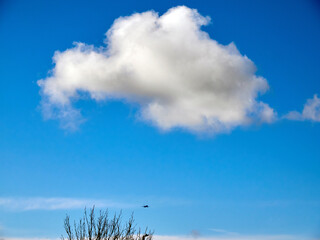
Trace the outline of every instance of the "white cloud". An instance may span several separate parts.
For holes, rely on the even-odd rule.
[[[0,240],[58,240],[61,238],[23,238],[7,237],[3,237],[5,238],[0,238]]]
[[[230,236],[220,235],[222,236],[208,237],[199,237],[195,238],[191,236],[175,236],[155,235],[153,239],[156,240],[209,240],[311,240],[312,238],[305,237],[301,236],[287,235],[246,235]],[[1,239],[0,240],[56,240],[58,239],[50,238],[15,238],[5,237]]]
[[[169,130],[173,128],[183,128],[193,132],[207,132],[216,133],[229,131],[236,127],[250,124],[254,122],[272,122],[275,117],[275,111],[266,104],[257,100],[258,96],[268,90],[268,84],[265,78],[255,75],[256,67],[250,59],[240,54],[234,43],[227,45],[221,45],[199,28],[209,23],[210,18],[201,16],[195,9],[180,6],[170,9],[160,17],[155,11],[150,11],[116,19],[114,23],[107,33],[105,41],[106,47],[97,48],[83,43],[76,43],[74,47],[63,52],[56,52],[53,58],[55,66],[50,75],[46,78],[38,81],[43,98],[42,106],[45,117],[60,119],[64,128],[75,128],[82,122],[80,111],[72,106],[74,102],[85,96],[97,101],[106,100],[118,100],[139,105],[139,118],[163,130]]]
[[[240,235],[224,235],[203,237],[199,237],[195,238],[191,236],[163,236],[155,235],[154,240],[205,240],[311,240],[311,238],[299,236],[289,235],[242,235],[238,234]]]
[[[234,232],[230,232],[226,230],[222,229],[212,228],[208,229],[213,232],[223,234],[234,235],[238,235],[238,233]]]
[[[317,95],[318,94],[315,94],[312,99],[308,99],[304,106],[302,113],[295,111],[291,111],[284,117],[290,120],[294,120],[301,121],[308,120],[316,122],[320,122],[320,100]]]
[[[83,199],[67,198],[47,198],[35,197],[33,198],[0,198],[0,207],[3,207],[7,209],[16,210],[21,210],[25,211],[30,210],[48,210],[71,209],[80,209],[86,207],[91,207],[94,205],[99,208],[129,208],[134,207],[133,205],[106,200]]]

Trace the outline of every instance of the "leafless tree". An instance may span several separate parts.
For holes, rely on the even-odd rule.
[[[144,232],[141,232],[141,229],[136,230],[134,223],[133,213],[126,224],[122,224],[122,212],[116,214],[110,219],[107,211],[99,211],[98,217],[95,216],[95,208],[93,207],[88,214],[86,209],[84,210],[84,214],[82,218],[80,218],[78,222],[74,221],[73,229],[70,223],[70,217],[67,215],[64,221],[64,226],[67,237],[61,236],[61,240],[152,240],[153,236],[153,231],[149,231],[147,227]]]

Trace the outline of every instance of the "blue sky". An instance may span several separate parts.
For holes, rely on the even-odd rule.
[[[63,220],[66,213],[78,218],[84,205],[94,205],[114,211],[123,210],[125,217],[134,211],[137,224],[155,229],[156,235],[169,236],[186,236],[196,229],[204,238],[218,239],[232,236],[236,239],[272,239],[282,240],[293,239],[314,239],[320,235],[320,149],[320,124],[319,103],[314,95],[320,93],[320,5],[315,1],[160,1],[47,1],[25,1],[13,0],[0,3],[0,77],[1,81],[0,96],[0,222],[0,236],[15,238],[58,238],[63,232]],[[154,10],[160,16],[172,8],[183,4],[191,9],[197,9],[202,16],[210,16],[212,22],[200,28],[213,39],[224,46],[233,42],[241,54],[241,62],[245,54],[255,65],[258,71],[248,76],[262,76],[270,87],[265,93],[254,94],[252,100],[268,104],[274,111],[274,119],[263,121],[258,117],[249,125],[243,120],[221,120],[218,129],[206,123],[193,124],[187,119],[189,115],[165,125],[170,112],[162,115],[139,116],[147,104],[138,97],[131,98],[124,94],[120,99],[107,92],[107,100],[97,101],[90,95],[74,98],[67,110],[81,111],[81,117],[67,119],[55,116],[65,110],[50,101],[37,82],[41,79],[47,82],[50,76],[59,81],[59,76],[48,72],[55,67],[51,59],[56,51],[64,52],[68,49],[76,49],[72,42],[80,42],[97,47],[104,46],[105,34],[118,17]],[[43,105],[44,101],[54,107],[53,119],[46,119]],[[65,122],[72,123],[86,119],[76,130],[65,128]],[[143,209],[139,206],[148,203],[151,209]],[[121,95],[129,90],[120,85]],[[164,105],[165,110],[170,107],[179,112],[176,106]],[[198,104],[193,106],[189,108],[196,112]],[[314,115],[307,114],[308,105]],[[192,50],[197,51],[198,45],[194,43]],[[251,115],[261,114],[252,109]],[[241,88],[235,92],[243,96]],[[225,119],[224,113],[217,116]],[[186,43],[190,35],[185,35]],[[226,95],[228,100],[233,96]]]

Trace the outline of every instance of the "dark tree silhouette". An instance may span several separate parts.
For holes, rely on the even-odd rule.
[[[116,214],[110,220],[108,215],[108,211],[100,211],[98,217],[95,216],[95,211],[94,207],[87,213],[86,208],[84,211],[84,215],[78,222],[74,221],[73,227],[71,226],[70,221],[70,217],[67,215],[64,221],[64,226],[67,237],[61,236],[61,240],[152,240],[153,236],[153,231],[149,231],[147,227],[143,233],[139,230],[135,229],[133,214],[125,224],[122,223],[122,213]]]

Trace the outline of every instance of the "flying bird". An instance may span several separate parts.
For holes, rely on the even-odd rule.
[[[149,205],[143,205],[145,206],[141,206],[144,208],[149,208]]]

